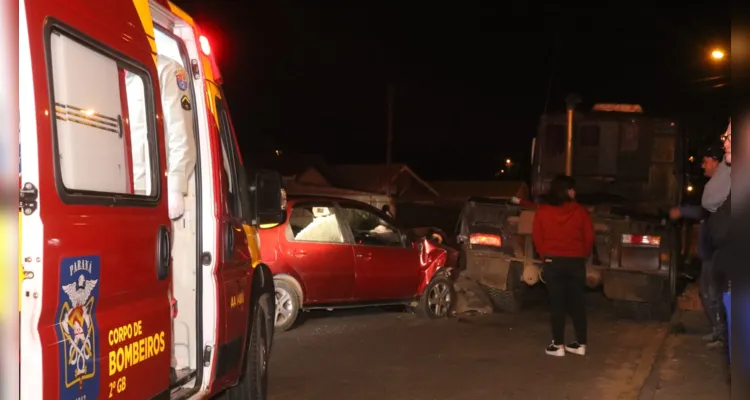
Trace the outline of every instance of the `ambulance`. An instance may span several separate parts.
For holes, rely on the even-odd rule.
[[[20,203],[20,396],[24,399],[150,399],[205,398],[221,394],[233,399],[264,399],[266,395],[268,362],[273,336],[274,294],[272,274],[260,260],[257,226],[281,222],[284,199],[279,175],[268,171],[245,172],[210,43],[190,16],[166,0],[23,0],[19,8]],[[168,110],[163,104],[167,91],[181,95],[176,106],[192,123],[180,128],[192,134],[193,162],[184,172],[186,183],[180,218],[172,218],[172,150],[177,145],[166,139]],[[174,74],[158,66],[161,59],[176,65]]]

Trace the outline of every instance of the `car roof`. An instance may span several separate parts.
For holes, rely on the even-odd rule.
[[[481,204],[504,205],[508,204],[508,200],[506,199],[489,198],[483,197],[470,197],[466,202],[466,203],[473,202]]]
[[[292,206],[297,203],[304,202],[335,202],[341,205],[343,204],[364,207],[377,210],[378,209],[369,204],[351,199],[335,197],[331,196],[303,195],[288,195],[287,200],[288,204]]]

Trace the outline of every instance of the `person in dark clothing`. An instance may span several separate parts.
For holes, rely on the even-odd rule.
[[[585,301],[586,270],[585,265],[593,247],[594,235],[593,225],[587,210],[575,201],[574,178],[562,174],[552,180],[545,204],[539,205],[534,218],[532,234],[535,247],[544,261],[542,269],[542,277],[548,289],[550,299],[552,342],[546,349],[546,354],[554,356],[564,356],[566,352],[585,356],[587,343],[587,319]],[[571,316],[576,334],[576,341],[565,345],[564,338],[566,312]]]
[[[383,205],[381,209],[381,211],[387,215],[392,218],[394,218],[394,216],[392,212],[391,211],[390,205]]]
[[[729,233],[731,222],[731,178],[724,185],[729,187],[723,200],[712,214],[707,223],[713,251],[714,275],[715,283],[719,288],[723,294],[724,313],[727,323],[727,336],[731,331],[731,309],[727,306],[731,300],[731,283],[728,272],[728,268],[732,263],[732,256],[729,247]],[[725,153],[723,162],[729,170],[731,167],[731,121],[727,131],[723,136]],[[724,343],[717,341],[715,347],[722,347]],[[726,343],[730,343],[731,335],[727,339]]]
[[[712,246],[709,231],[706,227],[707,219],[709,212],[699,205],[684,205],[679,207],[675,207],[670,210],[670,218],[674,220],[682,218],[700,221],[697,254],[701,261],[700,290],[700,296],[702,304],[712,328],[712,332],[702,338],[711,343],[723,342],[725,329],[721,301],[721,291],[717,288],[712,257]],[[715,145],[707,148],[703,156],[702,167],[704,171],[704,175],[710,179],[723,160],[724,152],[721,145]]]

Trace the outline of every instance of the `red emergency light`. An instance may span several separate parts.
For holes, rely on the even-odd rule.
[[[204,54],[204,55],[209,56],[211,55],[211,48],[210,44],[208,40],[205,36],[201,35],[199,38],[200,45],[201,49]]]

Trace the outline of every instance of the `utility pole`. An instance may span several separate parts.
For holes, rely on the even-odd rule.
[[[581,101],[580,97],[575,94],[570,94],[566,97],[567,113],[567,135],[566,142],[565,165],[565,175],[572,176],[572,163],[574,120],[573,122],[575,109]]]
[[[386,170],[390,171],[390,167],[392,163],[392,159],[393,125],[393,95],[394,89],[392,83],[388,83],[387,90],[387,141],[386,164]],[[389,181],[387,187],[387,191],[386,194],[390,200],[391,194],[391,190],[392,182]]]
[[[393,134],[393,95],[394,89],[392,83],[389,83],[387,89],[387,142],[386,165],[390,166],[392,162],[392,156]]]

